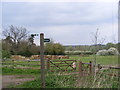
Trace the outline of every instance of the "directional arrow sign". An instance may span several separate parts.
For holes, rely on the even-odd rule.
[[[49,38],[45,38],[44,41],[45,42],[50,42],[50,39]]]

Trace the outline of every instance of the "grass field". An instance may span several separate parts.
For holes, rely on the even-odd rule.
[[[99,56],[95,57],[97,58],[96,62],[100,64],[107,65],[117,65],[118,63],[118,56]],[[86,57],[82,57],[75,55],[74,56],[70,56],[70,59],[66,59],[69,60],[75,60],[79,61],[88,62],[94,60],[94,56],[93,55]],[[14,61],[14,63],[19,63],[23,64],[21,63],[28,64],[40,64],[40,61],[34,61],[30,62],[26,61],[22,60],[24,61],[18,61],[20,60],[16,61],[18,60]],[[13,62],[9,60],[5,60],[4,62],[9,63],[13,63]],[[63,60],[67,60],[65,59],[60,59]]]
[[[99,74],[93,77],[93,76],[82,77],[80,78],[76,75],[59,75],[59,73],[57,73],[49,72],[49,74],[46,70],[46,88],[118,88],[119,86],[118,77],[110,76],[102,74]],[[34,75],[36,77],[34,81],[30,81],[22,84],[21,85],[9,86],[9,88],[40,88],[41,86],[40,74],[40,70],[32,69],[13,69],[13,67],[17,67],[22,66],[20,65],[12,65],[14,66],[10,65],[3,65],[2,68],[2,74],[5,75]],[[118,63],[118,57],[116,56],[97,56],[97,64],[106,65],[117,65]],[[88,62],[94,60],[94,56],[85,57],[75,56],[70,56],[70,59],[68,60],[75,60],[84,62]],[[40,64],[40,61],[34,61],[30,62],[26,61],[15,61],[14,64],[17,63],[29,64],[27,63],[31,64]],[[119,71],[115,70],[103,70],[105,71],[101,71],[104,72],[111,73],[115,73]],[[7,62],[7,60],[3,62],[9,63],[13,63],[13,62],[8,60]],[[37,66],[32,66],[28,65],[31,67],[40,67],[39,65]],[[23,66],[27,67],[26,66],[26,65],[22,65]],[[62,60],[64,60],[63,58]]]
[[[106,65],[118,65],[118,56],[96,56],[96,60],[97,64]],[[84,62],[88,62],[94,60],[94,56],[93,55],[91,56],[85,57],[75,56],[71,56],[70,59],[73,59],[78,60]]]

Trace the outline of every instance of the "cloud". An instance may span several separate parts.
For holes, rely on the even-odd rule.
[[[106,23],[104,23],[100,26],[92,25],[93,26],[89,25],[76,25],[68,26],[70,25],[58,26],[51,26],[47,27],[31,28],[29,26],[29,29],[32,33],[35,30],[40,33],[42,32],[45,33],[45,37],[49,38],[47,37],[49,37],[55,40],[55,41],[65,45],[70,45],[70,44],[74,45],[79,44],[77,45],[84,44],[93,44],[92,39],[91,41],[92,36],[91,38],[92,34],[90,33],[94,32],[95,33],[97,28],[99,28],[99,34],[100,32],[99,39],[104,38],[105,38],[105,42],[103,43],[113,42],[113,35],[115,36],[114,38],[116,38],[116,41],[118,37],[117,24],[118,23],[114,24],[114,28],[112,28],[113,25],[109,23],[110,24]],[[39,42],[39,38],[35,38],[37,39],[35,40],[36,44],[40,44],[37,42]]]
[[[2,2],[114,2],[119,0],[28,0],[30,1],[26,0],[2,0]]]
[[[113,6],[112,7],[112,3],[77,3],[39,3],[35,3],[31,5],[31,3],[10,3],[6,5],[6,4],[7,3],[3,4],[3,23],[7,24],[11,24],[10,20],[11,22],[12,20],[12,24],[16,24],[16,22],[19,26],[19,24],[24,25],[33,25],[37,27],[37,26],[41,26],[58,25],[68,25],[85,24],[92,24],[96,23],[109,22],[107,21],[111,20],[112,14],[112,8],[115,13],[116,13],[116,11],[117,7],[114,7],[116,4]],[[104,10],[101,10],[101,8],[104,8]]]
[[[106,42],[110,41],[112,35],[114,30],[115,36],[116,34],[117,26],[116,21],[117,23],[117,3],[108,3],[104,2],[100,3],[96,2],[86,2],[88,3],[82,2],[78,3],[74,2],[66,2],[68,3],[63,2],[59,3],[53,2],[54,3],[49,2],[45,3],[41,2],[42,3],[30,3],[26,2],[18,3],[19,2],[15,3],[11,2],[13,3],[3,3],[3,13],[2,11],[3,17],[3,26],[8,26],[12,24],[13,25],[26,27],[27,29],[31,31],[31,33],[37,33],[44,32],[46,36],[46,37],[50,37],[54,39],[57,42],[59,42],[65,45],[68,44],[92,44],[91,40],[90,35],[91,32],[95,32],[97,28],[100,28],[100,32],[102,33],[102,36],[106,36],[107,38]],[[40,38],[36,37],[36,43],[39,44],[39,39]],[[113,27],[114,25],[114,29]]]

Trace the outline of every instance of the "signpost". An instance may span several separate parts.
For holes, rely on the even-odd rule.
[[[45,88],[45,75],[44,68],[45,70],[44,59],[44,34],[42,32],[40,35],[40,54],[41,68],[41,84],[42,88]]]
[[[49,38],[45,38],[44,41],[45,42],[50,42],[50,39]]]
[[[45,38],[44,40],[44,34],[42,32],[40,35],[40,54],[41,68],[41,84],[42,88],[45,88],[45,70],[44,57],[44,42],[50,42],[50,39],[49,38]]]

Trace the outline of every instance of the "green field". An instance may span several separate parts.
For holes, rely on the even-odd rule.
[[[97,56],[96,58],[97,60],[95,61],[99,64],[106,65],[117,65],[118,63],[118,56]],[[75,60],[85,62],[93,61],[94,60],[94,56],[92,55],[87,57],[83,57],[75,55],[74,56],[70,56],[70,58],[68,59],[60,59],[63,60]],[[19,63],[30,64],[40,64],[40,61],[34,61],[30,62],[22,60],[23,61],[18,61],[20,60],[16,61],[18,60],[14,61],[14,63]],[[5,60],[4,62],[11,63],[13,63],[13,62],[9,60]]]
[[[118,56],[96,56],[96,60],[97,64],[106,65],[118,65]],[[93,61],[95,56],[91,55],[93,56],[84,57],[76,56],[71,56],[70,59],[78,60],[84,62],[86,62]]]
[[[40,68],[40,61],[32,61],[30,62],[26,61],[22,60],[24,61],[20,61],[18,60],[14,61],[14,64],[13,61],[9,60],[2,61],[5,63],[13,63],[13,64],[4,65],[2,66],[3,68],[3,74],[19,74],[17,73],[25,74],[23,73],[27,74],[40,72],[40,70],[25,69],[13,69],[13,67],[27,67]],[[97,64],[106,65],[114,65],[112,66],[117,65],[118,65],[118,57],[116,56],[97,56],[97,61],[96,59]],[[75,56],[70,56],[70,59],[67,60],[77,60],[77,62],[80,61],[88,63],[90,63],[88,62],[94,60],[94,56],[85,57]],[[39,64],[37,65],[30,65],[32,64]],[[64,69],[66,67],[60,67]],[[19,65],[16,64],[18,63],[22,65]],[[50,69],[57,69],[53,67],[53,68]],[[60,60],[64,60],[66,59],[62,59]],[[24,65],[23,66],[22,64],[26,64]],[[9,72],[10,71],[12,72]]]

